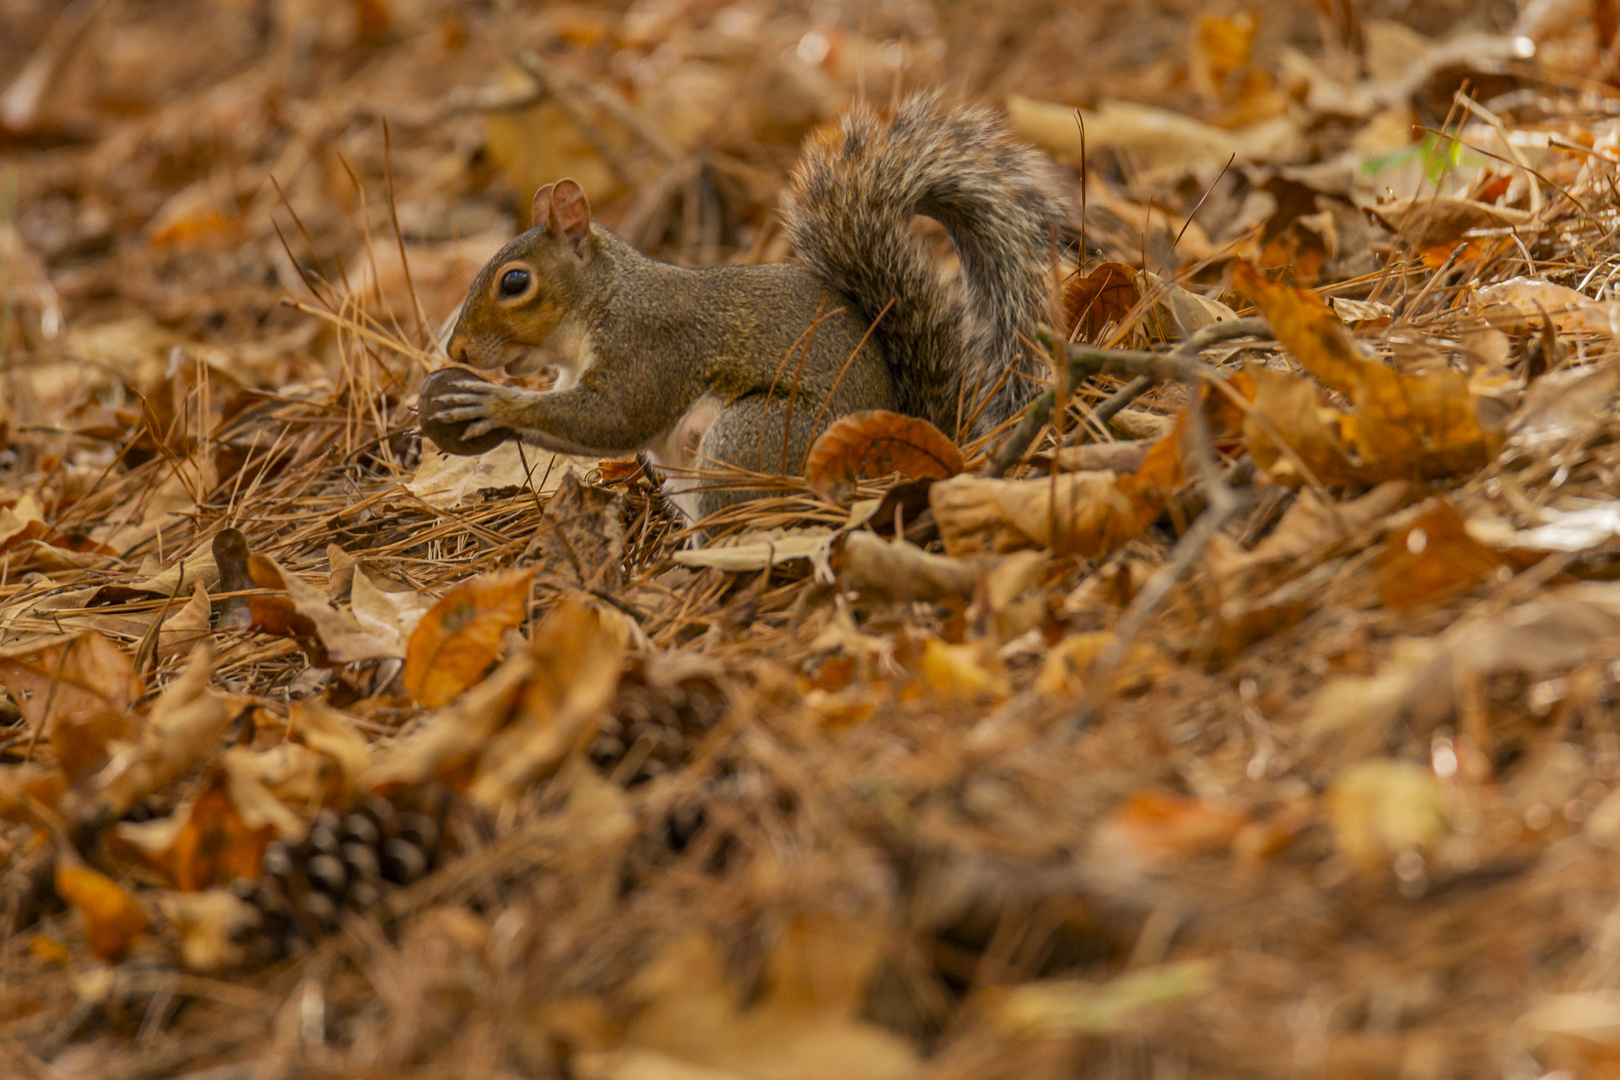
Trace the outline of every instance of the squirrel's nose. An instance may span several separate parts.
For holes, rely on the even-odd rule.
[[[467,365],[468,342],[464,334],[457,332],[452,334],[446,348],[447,354],[452,361],[463,365]]]

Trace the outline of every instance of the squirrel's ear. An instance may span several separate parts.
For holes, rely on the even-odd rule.
[[[555,184],[547,184],[537,190],[533,198],[531,206],[531,228],[545,226],[549,219]]]
[[[570,245],[576,254],[582,254],[589,233],[590,219],[590,209],[584,192],[576,182],[570,179],[563,179],[554,185],[549,198],[549,222]]]

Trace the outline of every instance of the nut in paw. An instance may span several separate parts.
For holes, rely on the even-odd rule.
[[[499,398],[488,393],[500,387],[463,368],[445,368],[432,373],[425,379],[419,395],[418,408],[422,432],[444,451],[459,455],[475,455],[484,453],[505,441],[515,438],[515,432],[505,427],[484,427],[488,422],[487,406],[498,404]]]

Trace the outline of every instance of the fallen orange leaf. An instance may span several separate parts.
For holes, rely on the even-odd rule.
[[[1159,858],[1221,852],[1227,850],[1235,836],[1251,819],[1243,808],[1218,800],[1175,795],[1159,790],[1144,790],[1130,797],[1111,814],[1106,827],[1128,846],[1143,856]]]
[[[1108,323],[1122,321],[1141,299],[1141,293],[1135,269],[1125,263],[1105,262],[1096,267],[1090,274],[1070,280],[1064,294],[1064,313],[1071,335],[1078,327],[1080,340],[1097,341]]]
[[[1379,573],[1379,597],[1385,607],[1404,610],[1459,592],[1493,576],[1508,564],[1503,556],[1475,540],[1468,534],[1465,520],[1453,504],[1443,499],[1405,528],[1392,533],[1373,563]]]
[[[253,879],[259,876],[264,852],[276,834],[275,826],[248,827],[229,795],[221,775],[194,803],[186,822],[164,860],[176,887],[183,891],[198,891],[217,885],[227,885],[238,877]]]
[[[959,449],[942,433],[926,420],[881,410],[870,410],[845,416],[828,427],[816,440],[806,460],[805,474],[813,491],[830,498],[837,487],[865,478],[875,478],[897,473],[913,478],[948,478],[961,472],[963,463]]]
[[[67,947],[51,938],[36,934],[30,937],[28,947],[30,953],[41,960],[62,967],[71,966],[72,956]]]
[[[1198,19],[1195,52],[1195,59],[1217,92],[1223,89],[1228,79],[1235,73],[1250,63],[1259,19],[1251,12],[1242,12],[1233,17],[1203,16]]]
[[[87,866],[59,858],[53,881],[57,894],[80,911],[84,918],[87,943],[93,955],[113,963],[122,958],[150,923],[144,910],[131,894],[111,879]]]
[[[1314,483],[1334,487],[1370,486],[1385,478],[1381,471],[1359,460],[1345,440],[1344,429],[1352,418],[1322,405],[1322,387],[1308,378],[1252,363],[1229,382],[1236,390],[1251,397],[1251,409],[1243,424],[1252,459],[1277,482],[1292,486]]]
[[[409,638],[403,676],[406,690],[417,703],[431,707],[444,704],[481,680],[499,657],[504,632],[521,624],[527,613],[533,570],[515,570],[481,575],[450,590],[430,608]]]
[[[1307,291],[1268,281],[1249,263],[1237,263],[1234,284],[1260,306],[1278,338],[1310,373],[1352,401],[1353,415],[1340,414],[1340,441],[1353,451],[1357,462],[1370,467],[1362,482],[1386,479],[1438,479],[1476,469],[1489,461],[1503,441],[1503,432],[1483,427],[1466,376],[1454,370],[1442,369],[1415,375],[1400,372],[1378,360],[1363,356],[1346,326],[1319,297]]]

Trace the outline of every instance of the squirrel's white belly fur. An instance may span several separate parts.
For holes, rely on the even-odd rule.
[[[725,404],[722,398],[714,394],[704,394],[696,400],[678,420],[649,444],[647,451],[654,465],[661,470],[676,470],[680,475],[667,476],[663,484],[664,496],[691,521],[698,521],[698,490],[703,482],[691,473],[704,465],[699,450],[703,438]]]

